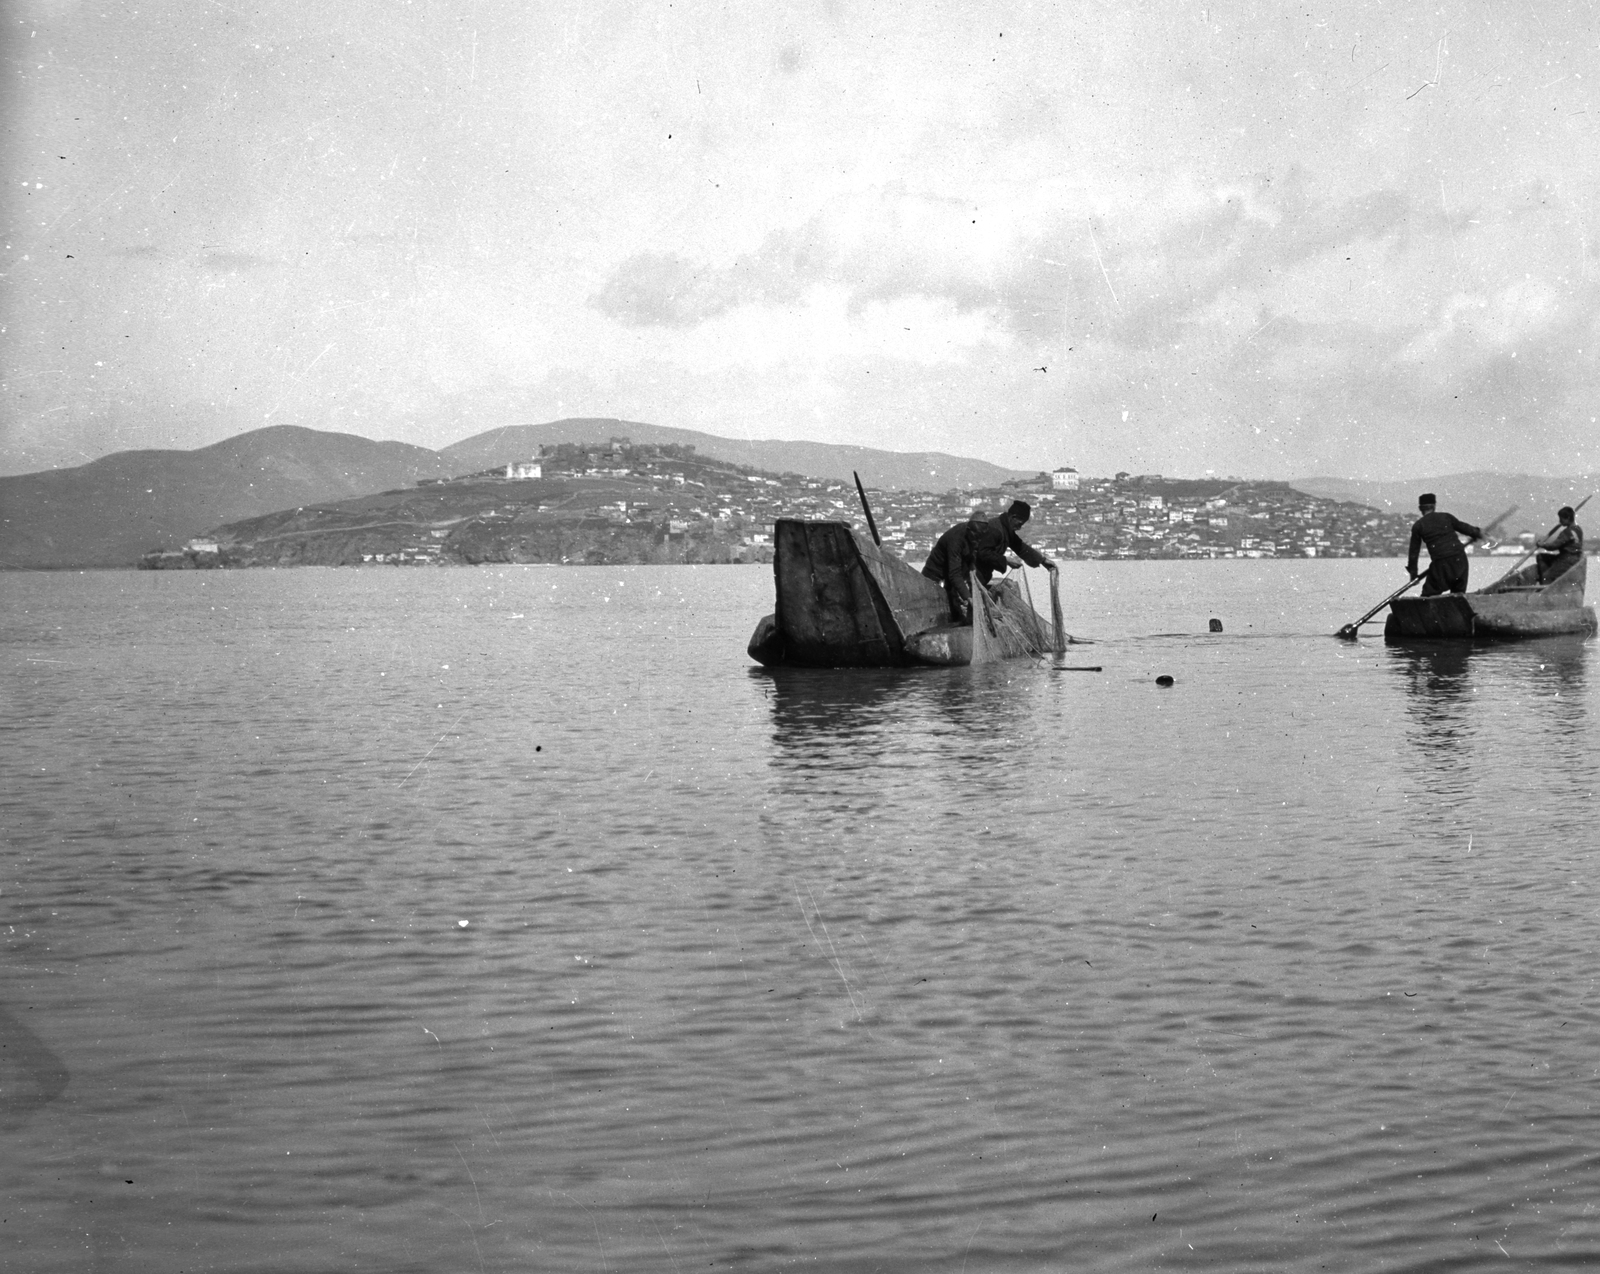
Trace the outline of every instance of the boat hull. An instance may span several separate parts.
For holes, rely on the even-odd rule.
[[[996,588],[979,596],[973,624],[944,623],[908,636],[904,645],[915,662],[944,666],[959,666],[1048,653],[1053,649],[1053,627],[1032,609],[1012,580],[1004,580]]]
[[[750,656],[764,666],[873,667],[927,664],[962,665],[974,662],[973,628],[951,624],[945,588],[891,553],[857,535],[847,523],[779,519],[774,528],[775,612],[761,620],[747,645]],[[997,605],[1008,618],[1000,639],[979,642],[979,662],[1026,653],[1033,644],[1048,650],[1050,625],[1031,612],[1008,583]]]
[[[1438,639],[1483,640],[1515,640],[1565,634],[1594,634],[1598,628],[1595,607],[1584,605],[1586,559],[1582,559],[1549,584],[1539,585],[1533,565],[1514,571],[1483,590],[1461,594],[1446,594],[1425,598],[1398,598],[1392,601],[1384,629],[1385,640]]]
[[[774,528],[775,612],[761,621],[749,645],[750,656],[766,666],[861,667],[895,666],[916,661],[904,650],[905,635],[948,621],[948,604],[942,586],[869,541],[861,540],[847,523],[779,519]]]

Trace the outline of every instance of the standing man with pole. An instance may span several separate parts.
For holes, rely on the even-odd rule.
[[[1419,577],[1418,564],[1420,549],[1425,542],[1431,562],[1419,596],[1426,597],[1448,592],[1466,593],[1470,564],[1458,535],[1465,535],[1471,543],[1483,536],[1479,528],[1462,522],[1450,514],[1436,510],[1436,495],[1426,492],[1419,497],[1420,518],[1411,527],[1407,571],[1413,580]]]

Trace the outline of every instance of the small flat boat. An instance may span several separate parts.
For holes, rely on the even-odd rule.
[[[1430,639],[1509,640],[1598,631],[1595,607],[1584,605],[1587,557],[1579,557],[1573,565],[1547,583],[1539,584],[1535,562],[1516,569],[1489,586],[1475,592],[1392,599],[1384,631],[1385,640]]]
[[[765,666],[868,667],[915,665],[961,665],[1052,651],[1054,628],[1034,611],[1011,579],[976,600],[980,616],[977,625],[952,624],[944,587],[886,549],[860,536],[845,522],[779,519],[774,525],[775,612],[761,619],[748,645],[749,656]]]

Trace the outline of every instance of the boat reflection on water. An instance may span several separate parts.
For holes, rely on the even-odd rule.
[[[1450,726],[1453,722],[1453,712],[1464,695],[1470,694],[1469,665],[1478,650],[1469,643],[1441,641],[1437,642],[1413,642],[1385,647],[1389,664],[1405,682],[1408,714],[1420,724],[1432,726]]]
[[[1587,717],[1586,694],[1586,666],[1594,643],[1581,637],[1567,636],[1522,643],[1502,656],[1506,670],[1526,693],[1522,700],[1534,709],[1534,720],[1542,727],[1576,738]]]
[[[873,758],[863,746],[876,740],[887,724],[915,693],[912,675],[899,668],[836,669],[778,668],[750,670],[751,679],[764,687],[771,714],[775,765],[797,768],[855,768],[872,763]]]
[[[878,771],[901,782],[932,786],[957,776],[966,788],[1011,765],[1015,736],[1027,728],[1040,673],[1028,660],[953,669],[752,669],[752,679],[763,684],[770,707],[772,730],[771,765],[777,770],[811,780],[863,769]]]
[[[1508,743],[1517,747],[1516,736],[1526,735],[1529,748],[1581,737],[1586,725],[1586,667],[1591,643],[1580,636],[1559,636],[1511,644],[1480,645],[1448,641],[1406,643],[1385,647],[1385,660],[1403,686],[1408,741],[1420,767],[1419,780],[1436,793],[1462,795],[1481,784],[1483,774],[1474,767],[1480,743],[1488,755],[1503,756]]]
[[[14,1131],[24,1126],[66,1090],[70,1077],[65,1063],[26,1023],[8,1011],[4,1004],[0,1004],[0,1130]]]
[[[1557,636],[1514,644],[1478,645],[1448,641],[1407,643],[1384,648],[1389,665],[1405,682],[1409,714],[1420,724],[1447,728],[1458,722],[1460,705],[1467,699],[1481,696],[1490,685],[1511,695],[1524,704],[1550,704],[1551,716],[1576,722],[1584,712],[1583,694],[1590,641],[1580,636]]]

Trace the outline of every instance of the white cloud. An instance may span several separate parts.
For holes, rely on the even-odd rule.
[[[1597,80],[1587,74],[1600,17],[1466,1],[1453,10],[1445,76],[1419,95],[1437,60],[1437,14],[1404,6],[1301,12],[1140,5],[940,9],[901,4],[743,9],[697,0],[666,7],[482,2],[466,10],[285,0],[269,17],[204,5],[190,14],[64,7],[38,2],[40,61],[21,81],[17,152],[38,192],[16,233],[6,317],[20,383],[5,441],[60,436],[67,457],[102,435],[71,424],[84,389],[150,403],[221,402],[254,424],[270,409],[314,423],[356,413],[380,434],[389,416],[446,443],[460,422],[525,397],[570,415],[611,410],[693,426],[759,419],[769,432],[883,443],[914,427],[917,441],[1027,464],[1026,448],[1078,448],[1119,468],[1266,464],[1255,429],[1270,420],[1292,468],[1401,464],[1412,426],[1486,460],[1525,419],[1573,455],[1595,457],[1593,440],[1560,432],[1595,382],[1600,183]],[[98,95],[83,95],[78,66],[110,67]]]
[[[1573,318],[1573,305],[1547,282],[1527,277],[1505,285],[1492,293],[1456,293],[1445,300],[1432,322],[1421,329],[1397,355],[1397,362],[1430,370],[1434,376],[1450,375],[1488,360],[1516,355],[1519,345],[1526,353]]]

